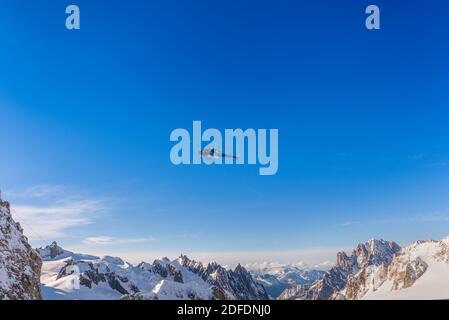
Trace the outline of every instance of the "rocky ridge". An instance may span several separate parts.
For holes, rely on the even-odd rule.
[[[0,201],[0,300],[36,300],[42,298],[40,287],[40,276],[42,261],[36,251],[32,249],[28,242],[27,238],[23,235],[23,231],[19,223],[15,222],[11,216],[10,205],[7,201]]]

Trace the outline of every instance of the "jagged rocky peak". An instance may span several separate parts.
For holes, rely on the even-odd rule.
[[[40,275],[42,264],[40,257],[31,247],[28,242],[27,238],[23,235],[23,231],[19,223],[16,223],[11,216],[10,206],[9,202],[0,200],[0,300],[33,300],[42,298],[40,288]]]
[[[202,263],[188,258],[186,255],[181,254],[179,258],[178,259],[179,264],[185,267],[196,270],[200,269],[204,269],[204,267]]]
[[[263,286],[257,283],[252,276],[242,265],[238,264],[234,270],[228,270],[213,260],[205,266],[203,263],[190,259],[185,255],[182,254],[178,259],[179,264],[184,267],[189,271],[197,275],[203,280],[209,282],[212,286],[211,288],[214,299],[221,300],[239,300],[246,299],[250,300],[267,299],[269,298]]]
[[[369,265],[380,265],[384,263],[389,264],[395,255],[401,251],[401,247],[393,241],[386,241],[382,239],[378,240],[376,239],[372,239],[365,243],[359,244],[353,254],[353,255],[357,257],[357,261],[360,267],[365,267]]]
[[[54,258],[64,253],[64,250],[60,247],[58,245],[56,241],[53,241],[50,245],[46,246],[43,250],[44,250],[47,252],[47,256],[51,257],[49,258]],[[42,253],[45,255],[43,252]]]
[[[205,266],[200,262],[190,259],[185,255],[181,254],[179,258],[177,260],[179,264],[183,267],[184,267],[191,272],[199,276],[202,280],[207,281],[210,276],[211,271],[213,271],[207,266]]]
[[[68,252],[59,246],[58,245],[56,241],[54,241],[49,245],[48,245],[43,248],[42,247],[37,249],[36,250],[43,260],[49,260],[61,257]]]
[[[345,252],[339,252],[337,255],[336,266],[349,273],[357,273],[358,271],[371,265],[378,266],[384,264],[390,264],[394,256],[401,251],[401,247],[393,241],[386,241],[382,239],[372,239],[366,242],[358,244],[349,257]]]
[[[327,272],[322,279],[316,281],[309,285],[301,286],[284,291],[279,297],[279,299],[317,300],[338,299],[357,299],[364,295],[368,290],[376,290],[385,280],[387,276],[388,267],[396,256],[401,252],[401,248],[397,243],[390,241],[372,239],[366,242],[358,244],[350,256],[343,252],[338,252],[336,260],[336,265]]]
[[[216,299],[249,300],[263,300],[270,299],[265,289],[261,284],[257,283],[248,271],[244,267],[239,264],[234,270],[227,270],[219,264],[213,263],[207,266],[214,288],[214,292]]]
[[[331,298],[336,299],[359,299],[370,290],[377,290],[383,283],[387,276],[388,268],[394,259],[401,251],[401,247],[393,241],[386,241],[382,239],[372,239],[364,243],[359,244],[351,256],[355,264],[347,275],[344,286],[339,292],[336,289]]]
[[[380,264],[375,265],[374,263],[348,278],[345,289],[339,293],[342,298],[350,299],[448,299],[447,288],[449,285],[449,251],[448,242],[445,238],[438,241],[433,240],[417,241],[399,250],[393,245],[378,251],[383,253],[384,261]],[[390,260],[391,253],[390,249],[395,252]]]
[[[252,278],[252,277],[249,271],[244,268],[240,263],[235,267],[234,272],[234,273],[238,275],[242,278],[244,279],[248,279]]]

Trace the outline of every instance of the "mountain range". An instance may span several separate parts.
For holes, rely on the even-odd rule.
[[[101,258],[93,256],[74,253],[63,249],[54,242],[45,248],[37,249],[43,261],[41,281],[44,299],[127,299],[150,300],[207,299],[230,300],[260,300],[269,298],[263,286],[257,283],[246,269],[239,265],[233,270],[228,270],[216,263],[212,262],[206,265],[190,259],[185,254],[174,260],[166,258],[156,260],[151,263],[142,262],[135,266],[117,257],[106,256]]]
[[[76,253],[63,249],[55,242],[43,248],[32,249],[19,224],[12,219],[9,202],[0,201],[0,300],[79,299],[113,299],[136,300],[178,299],[263,300],[269,299],[290,300],[425,299],[449,299],[449,237],[438,240],[422,240],[403,247],[393,241],[373,239],[358,245],[350,254],[338,252],[335,265],[326,271],[301,265],[281,265],[270,263],[258,265],[238,265],[231,270],[213,262],[206,264],[192,260],[182,254],[175,260],[164,258],[151,263],[143,262],[133,265],[117,257],[106,256],[102,257]]]

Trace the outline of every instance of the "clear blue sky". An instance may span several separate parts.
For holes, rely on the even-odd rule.
[[[242,1],[92,1],[2,0],[0,7],[0,104],[1,124],[0,185],[38,235],[29,234],[36,246],[54,238],[69,247],[100,252],[197,252],[273,251],[344,247],[372,238],[382,237],[403,243],[422,238],[437,238],[449,235],[449,1],[442,1]],[[171,130],[180,127],[190,128],[193,120],[201,120],[206,128],[279,128],[279,170],[276,176],[259,176],[255,166],[173,166],[169,159]],[[381,31],[366,31],[364,8],[373,2],[381,8]],[[81,31],[65,30],[65,7],[73,2],[81,8]],[[57,215],[43,214],[47,226],[61,223],[49,231],[36,222],[36,208],[53,208]],[[75,219],[62,219],[57,211],[69,208],[72,200],[88,204],[87,209],[70,211]]]

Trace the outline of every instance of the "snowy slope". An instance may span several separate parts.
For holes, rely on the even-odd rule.
[[[387,276],[383,284],[376,290],[371,290],[364,295],[363,299],[449,299],[449,238],[445,238],[439,241],[419,241],[403,248],[400,255],[397,256],[389,267]]]
[[[60,271],[67,265],[67,261],[71,261],[71,258],[64,258],[60,260],[47,261],[43,263],[41,278],[41,287],[43,298],[46,300],[93,300],[91,299],[100,300],[112,300],[119,299],[123,295],[116,291],[111,289],[109,285],[105,283],[101,283],[93,290],[85,286],[76,286],[79,275],[75,273],[75,274],[63,277],[58,277]]]

